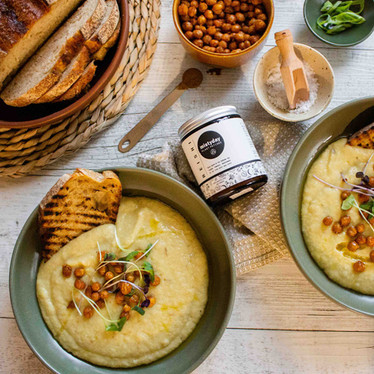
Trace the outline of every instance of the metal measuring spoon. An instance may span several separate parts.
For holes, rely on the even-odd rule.
[[[201,71],[195,68],[192,68],[185,71],[183,75],[182,82],[158,104],[131,130],[123,137],[119,143],[118,148],[120,152],[125,153],[132,149],[138,142],[156,123],[177,99],[180,98],[185,91],[190,88],[197,88],[201,83],[203,79],[203,75]],[[123,146],[127,142],[127,146],[123,147]]]

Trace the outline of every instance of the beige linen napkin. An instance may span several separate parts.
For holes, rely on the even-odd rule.
[[[215,212],[225,229],[232,243],[234,258],[238,276],[279,259],[288,254],[288,250],[282,233],[279,215],[279,193],[283,172],[289,156],[301,133],[306,129],[305,125],[276,122],[252,123],[247,127],[266,168],[269,178],[268,184],[251,194],[238,199],[221,207],[214,208]],[[188,185],[201,195],[194,177],[178,141],[165,144],[162,152],[157,154],[141,154],[136,165],[162,172]]]

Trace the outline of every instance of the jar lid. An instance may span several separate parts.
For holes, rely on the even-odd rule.
[[[178,130],[178,134],[181,139],[185,136],[192,130],[212,120],[217,119],[224,116],[231,115],[239,115],[235,106],[221,106],[219,107],[213,108],[202,113],[192,118],[183,124]]]

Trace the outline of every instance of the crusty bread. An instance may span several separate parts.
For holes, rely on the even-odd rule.
[[[103,60],[105,57],[108,51],[111,47],[113,47],[117,40],[119,35],[121,26],[120,22],[118,22],[117,26],[114,32],[107,42],[96,52],[93,56],[95,60]]]
[[[103,19],[101,24],[97,30],[85,43],[86,47],[89,49],[92,54],[98,51],[112,36],[115,31],[118,24],[120,20],[120,14],[118,5],[116,0],[106,0],[107,7],[107,11]]]
[[[5,89],[0,96],[6,104],[14,106],[25,106],[30,104],[37,100],[53,86],[59,79],[61,75],[72,60],[82,48],[83,44],[92,34],[98,26],[105,12],[105,4],[104,0],[86,0],[83,4],[45,44],[27,63]]]
[[[44,258],[48,259],[68,242],[77,237],[82,233],[102,224],[111,223],[115,223],[117,216],[122,193],[122,185],[117,175],[111,171],[105,171],[101,174],[85,169],[77,169],[72,175],[66,174],[60,178],[58,182],[54,185],[41,202],[39,208],[39,230],[43,248],[42,253]]]
[[[352,145],[353,146],[358,146],[363,148],[374,149],[374,123],[372,123],[354,134],[348,139],[348,144]]]
[[[40,98],[33,103],[45,103],[53,101],[60,97],[77,81],[84,71],[90,61],[90,53],[96,52],[110,39],[114,32],[119,21],[119,8],[116,0],[106,0],[106,11],[98,28],[85,43],[85,45],[75,58],[66,69],[57,83]]]
[[[90,53],[84,45],[82,49],[78,54],[72,61],[66,70],[62,74],[58,82],[40,98],[33,103],[45,103],[50,102],[61,96],[64,93],[77,81],[84,71],[88,64],[91,60]]]
[[[76,97],[86,90],[89,84],[93,78],[95,74],[97,66],[95,64],[93,60],[86,68],[85,70],[77,81],[61,96],[55,100],[54,101],[54,102],[58,102],[68,100],[70,100]]]
[[[0,0],[0,90],[15,73],[37,49],[58,27],[62,22],[79,4],[83,0],[51,0],[47,1],[39,0]]]

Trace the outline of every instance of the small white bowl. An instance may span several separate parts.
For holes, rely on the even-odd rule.
[[[334,74],[331,66],[326,58],[318,51],[304,44],[294,43],[295,51],[299,58],[308,64],[314,71],[319,83],[317,98],[312,107],[306,113],[295,113],[277,108],[268,98],[266,82],[268,77],[268,73],[276,64],[281,62],[281,56],[278,47],[274,47],[263,55],[255,68],[253,80],[254,91],[257,98],[262,107],[270,114],[274,117],[287,122],[295,122],[304,121],[317,115],[323,111],[329,104],[332,98],[334,89]]]

